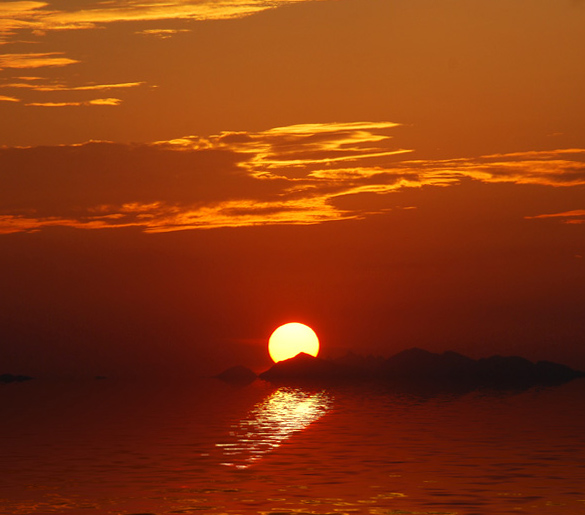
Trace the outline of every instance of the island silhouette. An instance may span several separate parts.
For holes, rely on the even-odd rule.
[[[7,373],[2,373],[4,374],[0,374],[0,383],[6,383],[21,382],[30,380],[34,379],[32,377],[24,375],[13,374]]]
[[[525,358],[517,356],[504,356],[496,355],[476,360],[453,351],[435,353],[419,348],[412,348],[400,352],[388,358],[359,355],[351,352],[341,358],[325,359],[301,353],[292,358],[275,363],[272,367],[256,376],[253,371],[240,365],[227,370],[216,376],[225,381],[243,384],[252,382],[256,377],[273,383],[316,382],[328,384],[363,382],[382,382],[392,385],[410,387],[428,387],[440,389],[460,389],[469,390],[483,388],[509,389],[557,385],[585,376],[585,372],[573,369],[565,365],[547,361],[532,362]]]

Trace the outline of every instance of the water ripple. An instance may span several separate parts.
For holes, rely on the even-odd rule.
[[[232,441],[217,443],[216,446],[222,449],[224,455],[230,459],[222,464],[239,468],[247,468],[266,454],[277,448],[294,434],[301,431],[320,418],[330,409],[333,400],[331,395],[324,391],[312,392],[299,388],[281,387],[276,390],[254,406],[245,417],[232,426],[230,434]]]

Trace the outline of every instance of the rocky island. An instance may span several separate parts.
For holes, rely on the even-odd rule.
[[[497,355],[476,360],[452,351],[436,353],[417,348],[413,348],[401,352],[389,358],[365,357],[351,353],[341,358],[326,360],[301,353],[293,358],[276,363],[269,369],[258,375],[261,379],[279,383],[305,381],[328,383],[377,381],[399,386],[423,386],[443,388],[472,389],[481,388],[522,388],[540,385],[556,385],[581,377],[585,377],[585,373],[561,364],[545,361],[532,362],[524,358],[516,356],[505,357]]]

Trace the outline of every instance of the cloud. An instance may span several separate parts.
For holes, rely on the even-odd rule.
[[[349,123],[305,124],[274,128],[259,133],[235,132],[226,132],[206,138],[191,136],[159,143],[164,146],[180,149],[227,149],[250,155],[248,167],[253,175],[268,177],[274,173],[270,170],[278,169],[280,174],[294,173],[295,169],[308,170],[311,165],[322,165],[342,162],[363,161],[369,158],[380,158],[410,152],[410,150],[385,148],[385,144],[391,137],[373,132],[397,127],[399,125],[391,122]]]
[[[0,2],[0,36],[7,37],[22,29],[32,30],[39,34],[53,30],[92,29],[116,22],[146,22],[172,20],[221,20],[239,18],[252,15],[263,11],[301,2],[322,0],[206,0],[131,0],[103,2],[94,0],[86,2],[81,6],[67,10],[60,10],[46,2],[23,1],[19,2]]]
[[[85,61],[88,56],[78,55],[71,50],[71,57],[48,46],[50,39],[42,39],[48,32],[78,30],[102,29],[112,24],[127,23],[129,33],[165,39],[181,32],[190,32],[190,28],[176,26],[178,22],[237,19],[283,6],[304,2],[325,0],[128,0],[86,0],[82,2],[0,1],[0,45],[15,45],[15,52],[22,49],[22,44],[40,43],[38,52],[21,53],[3,53],[0,57],[0,70],[11,70],[14,76],[18,70],[45,68],[64,67]],[[80,91],[92,89],[109,89],[135,86],[143,82],[122,82],[118,84],[86,85],[73,86],[61,83],[39,83],[13,80],[1,87],[26,89],[32,91],[50,92],[57,91]],[[78,98],[59,98],[57,102],[51,98],[23,98],[23,105],[53,107],[96,104],[92,101],[76,102]]]
[[[10,102],[19,102],[21,101],[17,98],[9,96],[0,95],[0,103],[1,101]]]
[[[585,149],[576,149],[484,156],[472,159],[436,160],[407,159],[410,151],[396,147],[389,133],[398,124],[387,122],[359,122],[291,125],[258,132],[226,132],[206,137],[191,136],[149,144],[127,145],[93,141],[80,145],[0,149],[0,232],[29,231],[52,225],[62,225],[87,229],[136,226],[151,232],[199,228],[234,227],[268,224],[313,224],[346,219],[358,219],[387,211],[395,205],[391,193],[422,187],[448,187],[465,182],[527,184],[565,188],[585,185]],[[89,105],[116,105],[119,99],[96,99]],[[568,220],[580,220],[580,211],[561,214]],[[366,201],[348,202],[348,198],[361,198],[366,195]]]
[[[182,33],[190,32],[190,29],[144,29],[146,30],[136,31],[136,34],[147,36],[151,36],[156,37],[162,39],[167,39],[177,34]]]
[[[15,1],[13,2],[0,2],[0,38],[13,34],[16,30],[29,27],[30,19],[36,15],[35,11],[49,5],[45,2],[29,1]]]
[[[0,84],[0,88],[8,88],[33,90],[40,92],[84,91],[95,91],[117,89],[123,89],[139,87],[145,84],[144,82],[132,82],[108,84],[91,84],[79,86],[69,86],[63,83],[51,82],[37,82],[44,80],[40,78],[28,78],[28,81],[12,82],[4,84]]]
[[[0,70],[7,68],[26,69],[46,67],[58,67],[69,66],[67,65],[78,63],[79,61],[65,57],[61,57],[65,54],[57,52],[51,52],[47,53],[28,53],[0,54]]]
[[[91,100],[85,103],[85,105],[89,105],[110,106],[116,106],[121,104],[122,100],[117,98],[113,98],[109,97],[111,98],[100,98]]]
[[[47,107],[88,106],[116,106],[122,104],[122,99],[111,97],[82,100],[67,100],[53,101],[51,96],[44,95],[44,98],[38,99],[39,93],[72,92],[85,92],[117,90],[134,88],[144,86],[145,82],[125,82],[119,83],[97,84],[93,83],[80,85],[68,85],[60,81],[52,81],[44,79],[40,77],[21,77],[17,80],[0,84],[0,88],[7,90],[31,92],[35,97],[24,99],[20,99],[10,96],[0,96],[0,100],[19,102],[22,101],[24,106]]]
[[[543,214],[532,216],[526,216],[525,219],[561,219],[562,222],[566,224],[585,224],[585,209],[577,209],[579,210],[574,210],[556,213],[551,213]]]
[[[539,151],[486,156],[471,162],[466,168],[470,176],[484,180],[496,182],[513,182],[519,184],[535,184],[555,186],[569,186],[585,184],[585,149],[560,149],[549,151]],[[472,165],[473,170],[469,169]]]
[[[75,102],[34,102],[26,103],[25,106],[40,107],[60,107],[93,106],[117,106],[121,104],[123,100],[116,98],[98,98],[91,100],[87,101]]]

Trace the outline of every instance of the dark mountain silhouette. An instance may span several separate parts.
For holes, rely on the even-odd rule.
[[[222,372],[215,377],[223,381],[234,384],[240,384],[244,385],[252,382],[258,377],[253,371],[246,367],[241,365],[237,365],[230,368]]]
[[[398,353],[385,361],[383,368],[384,374],[387,378],[398,378],[407,379],[411,377],[415,374],[429,379],[438,380],[443,380],[452,377],[463,377],[473,368],[476,362],[470,358],[452,351],[448,351],[441,354],[437,354],[418,348],[413,348]]]
[[[285,378],[298,379],[312,379],[319,378],[332,379],[342,377],[344,372],[344,367],[339,365],[332,361],[326,360],[309,355],[305,353],[301,353],[290,359],[281,361],[272,366],[269,370],[261,373],[258,377],[271,381]]]
[[[21,382],[30,380],[34,379],[32,377],[23,375],[15,375],[7,373],[6,373],[4,374],[0,374],[0,383],[4,383]]]
[[[335,364],[344,368],[346,372],[356,376],[376,374],[382,372],[385,363],[385,359],[381,357],[375,357],[371,355],[363,356],[356,354],[350,351],[345,356],[332,360]]]
[[[275,364],[268,370],[258,375],[262,379],[274,382],[306,380],[325,382],[382,381],[393,385],[468,390],[485,387],[490,388],[523,388],[539,385],[555,385],[580,377],[584,377],[585,373],[574,370],[565,365],[542,361],[534,363],[524,358],[516,356],[507,357],[497,356],[475,360],[455,352],[449,351],[439,354],[416,348],[412,348],[401,352],[387,359],[361,356],[351,353],[343,357],[332,360],[325,360],[302,353],[293,358]]]

